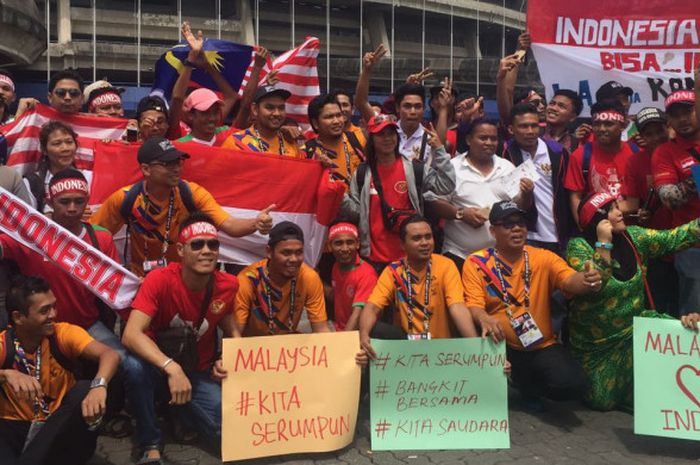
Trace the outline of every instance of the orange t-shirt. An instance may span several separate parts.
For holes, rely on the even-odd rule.
[[[346,135],[342,134],[341,139],[336,143],[332,145],[322,145],[319,139],[315,139],[316,145],[313,155],[316,157],[321,154],[327,155],[333,162],[337,166],[331,170],[343,177],[348,185],[351,179],[353,174],[361,162],[361,160],[355,149],[348,140]]]
[[[49,338],[44,338],[41,343],[41,364],[40,383],[43,393],[51,399],[48,406],[51,414],[59,408],[66,393],[74,386],[76,381],[74,375],[62,367],[51,354],[50,349]],[[94,339],[83,328],[67,323],[54,323],[56,341],[62,354],[72,360],[78,359],[85,349]],[[8,420],[30,421],[34,420],[34,403],[26,400],[21,400],[17,398],[12,390],[7,384],[3,384],[2,388],[4,395],[0,397],[0,418]],[[0,335],[0,360],[4,360],[6,356],[5,350],[8,331],[3,331]],[[28,361],[31,365],[35,364],[36,351],[34,354],[26,354]],[[37,420],[45,420],[47,416],[40,411]]]
[[[157,260],[161,258],[163,242],[166,231],[166,223],[170,200],[166,199],[160,201],[150,198],[147,206],[143,193],[140,193],[134,203],[131,214],[132,223],[129,229],[129,238],[131,257],[129,268],[138,275],[143,275],[143,260]],[[112,234],[116,234],[125,223],[120,210],[126,194],[131,186],[127,186],[113,193],[90,218],[90,222],[101,226],[109,230]],[[229,217],[208,191],[194,182],[187,182],[191,191],[193,203],[196,208],[210,216],[219,228]],[[187,208],[183,202],[177,186],[174,197],[172,222],[168,237],[168,246],[165,257],[168,261],[180,261],[175,245],[177,241],[180,223],[188,217],[189,213]],[[144,258],[146,243],[148,248],[148,257]]]
[[[291,298],[291,280],[280,287],[272,286],[271,297],[272,305],[277,311],[273,313],[277,320],[287,328],[291,327],[292,332],[296,331],[303,310],[306,310],[309,321],[313,323],[327,321],[327,316],[322,282],[317,273],[306,264],[302,264],[296,280],[294,311],[292,315],[291,326],[289,322]],[[235,300],[234,312],[236,320],[240,327],[244,327],[243,336],[262,336],[270,334],[268,322],[267,297],[263,298],[264,302],[260,302],[259,296],[265,296],[264,285],[259,272],[260,267],[267,273],[267,258],[247,266],[238,275],[239,288]],[[274,324],[274,334],[286,334],[291,332]]]
[[[305,152],[296,145],[283,138],[279,132],[277,137],[269,139],[262,137],[258,138],[252,125],[250,128],[233,133],[225,140],[221,146],[223,148],[236,149],[254,152],[262,152],[276,154],[295,158],[306,159]],[[279,149],[282,145],[283,149]]]
[[[467,306],[482,309],[497,318],[505,334],[508,345],[515,349],[526,350],[512,328],[500,290],[501,285],[496,268],[494,249],[488,248],[472,254],[465,261],[462,274]],[[529,350],[543,348],[554,344],[555,340],[551,325],[550,297],[554,289],[562,289],[564,284],[576,271],[569,267],[563,259],[548,250],[524,246],[528,254],[531,277],[530,288],[530,303],[529,312],[542,333],[544,340]],[[509,293],[516,301],[511,300],[512,312],[515,318],[525,313],[524,303],[525,289],[524,281],[525,261],[523,256],[514,264],[509,263],[499,256],[502,265],[503,275]]]
[[[433,254],[431,258],[431,275],[429,295],[429,309],[432,313],[428,322],[429,332],[432,338],[451,338],[451,332],[449,327],[450,319],[448,313],[449,306],[458,303],[464,303],[464,292],[458,270],[452,261],[444,256]],[[403,331],[409,334],[420,334],[425,332],[426,321],[424,312],[420,308],[413,307],[412,328],[409,332],[408,319],[406,272],[402,261],[397,261],[387,266],[382,273],[368,301],[383,310],[391,304],[398,308],[399,319]],[[425,303],[426,268],[420,272],[412,272],[416,279],[412,282],[413,294],[416,301],[423,307]],[[397,287],[397,280],[401,284]]]

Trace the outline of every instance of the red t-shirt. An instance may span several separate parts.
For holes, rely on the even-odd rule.
[[[366,262],[362,260],[358,256],[354,265],[348,268],[343,267],[337,263],[334,264],[332,271],[332,282],[334,293],[334,304],[335,316],[334,323],[337,331],[343,331],[352,313],[353,307],[359,306],[363,308],[377,282],[377,276],[373,267]]]
[[[647,150],[643,150],[628,160],[628,164],[626,170],[626,180],[622,190],[622,195],[639,199],[641,207],[649,198],[649,191],[654,189],[653,181],[653,177],[651,173],[651,155]],[[667,229],[671,227],[672,217],[672,212],[661,203],[658,195],[654,194],[646,208],[654,212],[648,227],[655,229]]]
[[[381,203],[372,181],[370,200],[370,216],[369,214],[371,249],[369,259],[376,262],[387,263],[400,259],[404,254],[401,248],[398,233],[386,229],[383,221],[381,209]],[[398,158],[392,165],[377,165],[377,171],[381,181],[384,198],[389,206],[399,209],[412,209],[408,192],[408,187],[404,170],[402,158]]]
[[[616,197],[622,193],[628,161],[634,154],[628,144],[621,144],[621,151],[613,153],[604,151],[600,149],[597,143],[592,143],[592,152],[590,163],[588,184],[585,181],[583,175],[583,160],[585,144],[579,146],[571,155],[564,186],[568,190],[586,194],[592,192],[606,192]]]
[[[678,136],[676,138],[657,147],[652,156],[651,168],[654,179],[654,185],[658,187],[665,184],[676,184],[687,179],[692,176],[691,167],[700,163],[688,150],[694,148],[700,152],[700,145],[682,137]],[[700,217],[700,199],[697,194],[692,194],[685,205],[678,209],[672,211],[672,226],[679,226]]]
[[[181,275],[182,263],[170,263],[167,267],[154,270],[146,276],[132,304],[132,308],[148,315],[152,318],[150,329],[152,333],[170,327],[176,327],[186,325],[193,326],[199,318],[202,302],[206,291],[193,292],[186,288]],[[235,276],[218,271],[213,274],[215,280],[211,302],[199,330],[198,339],[198,370],[206,372],[214,358],[216,349],[216,326],[225,315],[233,315],[235,295],[238,289],[238,282]]]
[[[99,312],[96,302],[97,297],[86,287],[76,279],[52,262],[45,259],[38,253],[28,248],[6,235],[0,235],[0,242],[3,258],[16,262],[22,274],[33,276],[40,276],[46,279],[57,300],[56,304],[57,322],[65,322],[87,329],[99,319]],[[106,255],[118,262],[120,261],[117,251],[110,233],[98,226],[93,226],[100,250]],[[87,232],[84,227],[79,237],[82,241],[92,245]]]
[[[448,129],[446,136],[448,144],[449,142],[450,148],[450,154],[453,159],[456,154],[457,146],[457,129],[450,129],[449,131]]]

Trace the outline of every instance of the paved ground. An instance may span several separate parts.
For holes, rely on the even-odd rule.
[[[525,412],[518,408],[517,395],[512,395],[510,418],[512,448],[507,450],[424,451],[372,452],[369,443],[369,419],[368,407],[364,402],[361,408],[357,434],[353,444],[342,450],[325,454],[308,454],[235,462],[229,462],[244,465],[271,465],[275,464],[298,465],[364,464],[403,465],[437,464],[446,465],[549,465],[646,464],[650,465],[669,464],[700,464],[700,442],[643,436],[633,434],[633,416],[620,412],[598,413],[577,404],[546,404],[546,412],[538,414]],[[166,463],[181,465],[208,465],[221,463],[214,453],[195,446],[185,446],[169,443],[165,447]],[[89,465],[130,464],[131,441],[100,437],[98,451]]]

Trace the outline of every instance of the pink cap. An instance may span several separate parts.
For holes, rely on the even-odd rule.
[[[215,103],[223,104],[223,101],[212,90],[205,88],[199,88],[190,93],[183,103],[183,107],[184,111],[188,112],[192,110],[206,111],[210,109],[212,105],[217,104]]]

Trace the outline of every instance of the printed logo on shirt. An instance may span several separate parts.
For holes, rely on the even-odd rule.
[[[690,170],[690,166],[691,167],[696,164],[695,158],[689,157],[684,159],[681,162],[681,169],[684,170]]]
[[[348,285],[345,290],[346,290],[346,293],[347,297],[353,297],[355,292],[355,290],[354,286],[350,285]]]
[[[614,197],[618,197],[620,194],[622,185],[615,168],[607,168],[604,174],[594,170],[591,173],[591,182],[594,192],[606,192]]]
[[[398,181],[394,186],[394,190],[398,193],[403,194],[407,192],[408,190],[407,182],[405,181]]]
[[[214,314],[216,315],[220,313],[223,309],[225,305],[224,301],[220,300],[215,300],[211,303],[210,307],[210,311]]]

